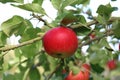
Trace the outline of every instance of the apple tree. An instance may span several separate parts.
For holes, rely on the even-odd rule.
[[[51,16],[47,15],[46,11],[42,6],[45,0],[31,0],[33,1],[25,4],[25,0],[0,0],[1,4],[9,4],[14,7],[30,12],[29,18],[25,18],[19,15],[15,15],[9,19],[3,22],[0,26],[0,80],[97,80],[119,80],[120,76],[120,64],[119,60],[120,48],[120,17],[116,17],[112,16],[113,12],[118,10],[117,6],[112,6],[109,2],[105,5],[99,5],[96,12],[98,16],[94,16],[90,7],[88,7],[91,0],[48,0],[56,11],[57,11],[56,18],[52,19],[51,20]],[[19,35],[19,41],[18,39],[19,44],[12,45],[8,43],[9,40],[13,35],[17,38]],[[42,26],[34,25],[31,20],[41,23]],[[117,2],[117,0],[111,0],[111,2]],[[50,12],[53,13],[55,12]]]

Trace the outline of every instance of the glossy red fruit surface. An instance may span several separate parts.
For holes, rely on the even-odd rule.
[[[110,71],[111,70],[112,70],[116,68],[117,66],[117,65],[115,60],[109,60],[107,63],[107,65]]]
[[[43,40],[43,44],[44,48],[48,55],[53,56],[51,57],[61,58],[65,58],[73,55],[75,52],[78,46],[78,40],[76,35],[74,31],[69,28],[61,26],[54,28],[50,30],[44,35]]]
[[[75,76],[72,72],[72,70],[65,79],[66,80],[89,80],[89,76],[90,74],[86,71],[81,71],[77,74]]]

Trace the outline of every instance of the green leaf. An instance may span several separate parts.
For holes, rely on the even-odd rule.
[[[69,6],[78,0],[64,0],[64,2],[62,4],[61,9],[63,9],[67,6]]]
[[[20,50],[21,48],[22,55],[23,55],[28,58],[33,58],[35,54],[36,55],[39,51],[39,47],[37,45],[41,43],[37,42],[35,43],[21,47]]]
[[[79,5],[81,4],[85,4],[84,5],[89,3],[91,1],[89,0],[76,0],[75,2],[70,5],[74,6]]]
[[[61,22],[61,24],[65,25],[72,24],[74,22],[78,22],[80,18],[80,17],[73,15],[75,14],[74,11],[67,11],[61,14],[63,15],[59,17],[63,18],[62,19]]]
[[[104,70],[105,69],[98,64],[91,64],[92,69],[96,72],[98,73],[102,73]]]
[[[5,75],[4,73],[3,77],[3,80],[22,80],[22,79],[24,75],[24,71],[21,72],[13,74],[9,74]]]
[[[38,37],[37,33],[38,33],[42,30],[40,28],[36,28],[30,27],[32,28],[29,28],[26,30],[25,31],[21,37],[21,40],[20,38],[19,42],[23,42],[34,38]]]
[[[80,27],[72,29],[76,32],[76,33],[80,35],[84,35],[90,31],[92,29],[87,28],[89,27],[82,26]]]
[[[20,35],[20,36],[24,35],[25,31],[28,29],[33,27],[32,23],[28,20],[25,19],[21,24],[19,27],[19,28],[16,29],[14,33],[16,36]]]
[[[37,4],[42,5],[43,1],[44,0],[33,0],[32,4],[33,3],[39,3]]]
[[[6,43],[7,35],[5,35],[5,32],[4,34],[1,30],[0,33],[0,46],[4,46]]]
[[[4,57],[1,57],[0,55],[0,70],[2,70],[3,69]],[[1,55],[1,51],[0,53]]]
[[[23,0],[0,0],[0,2],[4,3],[13,2],[23,3],[25,1]]]
[[[112,12],[114,11],[114,10],[113,6],[112,8],[110,4],[106,5],[107,6],[103,5],[100,5],[97,10],[97,13],[107,21],[107,19],[108,21],[110,17]]]
[[[112,27],[113,32],[116,38],[120,39],[120,20],[113,22]]]
[[[73,1],[69,0],[50,0],[52,1],[52,5],[53,5],[55,9],[57,9],[59,13],[62,13],[65,7],[70,5],[76,1],[78,0],[71,0]]]
[[[40,80],[41,77],[39,72],[37,68],[35,67],[36,68],[31,68],[29,72],[29,80]]]
[[[52,4],[55,9],[60,10],[61,2],[62,4],[63,0],[51,0]]]
[[[13,17],[6,21],[1,24],[1,28],[6,35],[9,36],[13,34],[15,30],[19,28],[21,25],[21,23],[25,20],[21,17],[16,15],[14,16]]]
[[[21,5],[17,5],[11,4],[14,6],[25,10],[38,13],[42,14],[46,14],[43,8],[42,9],[42,5],[41,7],[39,3],[28,3],[26,4]]]

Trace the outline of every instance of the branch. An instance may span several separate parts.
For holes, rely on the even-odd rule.
[[[113,35],[113,32],[109,30],[110,31],[105,32],[107,33],[102,36],[98,37],[97,37],[93,39],[90,39],[89,41],[82,43],[80,43],[82,44],[77,47],[80,48],[88,44],[89,44],[94,41],[102,39],[104,37],[111,35]]]
[[[42,39],[42,37],[38,37],[33,39],[32,39],[25,42],[21,43],[17,45],[13,45],[0,48],[0,51],[4,51],[2,52],[7,51],[20,47],[30,44],[31,44]],[[111,17],[109,21],[109,22],[113,23],[112,22],[116,20],[120,20],[120,17]],[[99,23],[95,20],[89,22],[85,25],[90,26],[94,24],[96,24]],[[71,26],[71,28],[77,28],[84,25],[78,24],[76,25]],[[87,42],[80,45],[81,48],[83,45],[86,45],[91,42],[91,39],[87,44]],[[37,16],[34,15],[34,17],[38,18],[37,17]],[[93,41],[97,39],[96,38],[92,40]],[[44,21],[44,20],[43,19],[43,21]]]
[[[42,37],[39,37],[32,39],[24,42],[17,45],[12,45],[0,48],[0,51],[4,51],[2,52],[7,51],[20,47],[30,44],[31,44],[42,39]]]
[[[86,26],[88,26],[88,27],[92,25],[99,23],[98,22],[95,18],[94,20],[87,23],[86,22]],[[120,20],[120,17],[111,17],[108,22],[111,23],[116,20]],[[84,26],[80,23],[81,24],[72,25],[71,28],[76,28]]]
[[[53,28],[54,27],[50,26],[48,22],[41,18],[41,16],[37,15],[36,15],[33,13],[32,15],[33,17],[38,19],[38,20],[43,22],[45,24],[43,25],[47,25],[49,28]]]

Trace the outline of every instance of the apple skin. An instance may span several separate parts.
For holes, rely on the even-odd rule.
[[[75,76],[71,70],[70,72],[66,78],[64,79],[67,80],[89,80],[89,75],[90,75],[88,71],[81,71],[77,74]]]
[[[107,63],[107,68],[108,66],[109,70],[114,70],[117,66],[117,65],[115,60],[109,60]]]
[[[94,39],[96,36],[95,34],[90,34],[90,39]]]
[[[78,47],[78,40],[76,35],[74,31],[69,28],[63,26],[60,26],[56,27],[48,31],[44,36],[42,42],[43,40],[43,44],[44,48],[48,55],[49,55],[56,58],[64,58],[72,56],[74,54]]]
[[[83,64],[82,65],[82,66],[85,70],[89,72],[91,70],[91,66],[89,64],[85,63]]]

